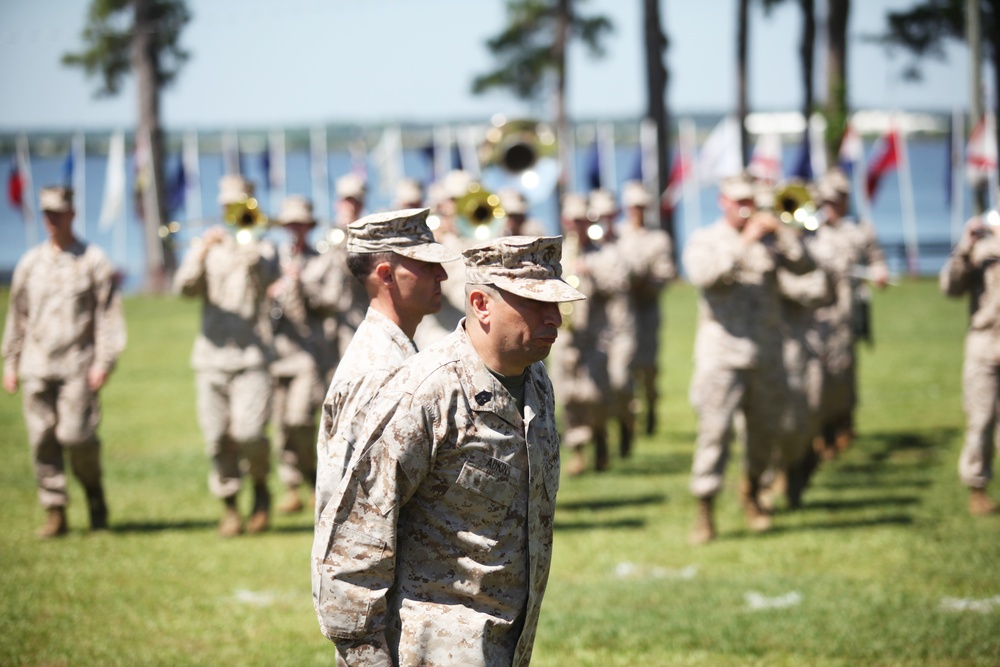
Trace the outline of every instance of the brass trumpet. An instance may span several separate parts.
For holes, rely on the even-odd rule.
[[[490,234],[490,226],[495,222],[505,217],[506,213],[500,204],[500,199],[498,195],[488,191],[478,182],[472,182],[468,187],[467,192],[455,200],[456,214],[459,220],[472,228],[472,236],[479,240],[486,240]]]
[[[253,197],[246,197],[238,201],[225,204],[224,209],[224,221],[229,225],[236,228],[236,240],[241,243],[248,243],[260,236],[269,223],[268,216],[260,209],[258,200]]]
[[[556,147],[555,134],[548,126],[530,119],[501,121],[487,131],[483,159],[484,164],[495,164],[512,174],[519,174],[532,168],[542,156],[554,156]]]
[[[809,231],[817,230],[821,222],[817,207],[808,188],[802,183],[792,182],[779,187],[774,191],[774,211],[781,222],[792,227]]]

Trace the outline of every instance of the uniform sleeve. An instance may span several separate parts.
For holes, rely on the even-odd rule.
[[[858,224],[862,239],[861,248],[861,260],[868,266],[874,268],[879,267],[884,270],[887,270],[887,266],[884,252],[877,239],[877,235],[874,226],[866,222]]]
[[[800,236],[793,231],[780,227],[775,236],[775,247],[778,253],[779,264],[794,274],[801,275],[816,269],[816,262],[808,251]]]
[[[399,512],[416,490],[429,471],[434,449],[432,420],[417,401],[391,393],[381,397],[368,413],[354,460],[317,524],[313,550],[314,604],[322,632],[337,644],[339,653],[352,665],[392,665],[392,660],[385,645],[384,632],[387,620],[387,594],[395,580],[396,541]]]
[[[177,270],[174,277],[173,286],[175,292],[187,297],[193,297],[202,296],[206,293],[207,287],[205,272],[205,248],[197,247],[188,251]]]
[[[116,282],[112,265],[105,257],[101,257],[95,266],[94,273],[95,306],[94,323],[95,350],[94,367],[109,374],[126,345],[127,335],[121,293]]]
[[[747,246],[743,242],[719,244],[714,243],[711,237],[703,229],[693,234],[684,251],[683,262],[689,281],[695,286],[702,289],[735,282]]]
[[[17,372],[25,338],[25,334],[28,318],[28,301],[25,285],[30,260],[27,258],[18,264],[13,275],[2,344],[0,350],[4,359],[4,372]]]
[[[951,297],[960,297],[971,288],[972,280],[975,271],[970,255],[972,249],[961,242],[953,251],[939,273],[939,287],[944,294]]]
[[[302,294],[308,311],[319,315],[332,316],[338,314],[338,303],[341,291],[347,287],[343,280],[343,274],[335,270],[331,260],[332,253],[325,253],[308,267],[308,275],[303,275],[301,283]]]

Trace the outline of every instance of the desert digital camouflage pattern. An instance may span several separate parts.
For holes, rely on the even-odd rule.
[[[1000,365],[1000,260],[1000,240],[992,233],[988,233],[974,243],[968,232],[963,236],[939,273],[940,288],[946,295],[957,297],[968,293],[970,313],[969,326],[965,342],[965,355],[963,367],[963,393],[967,424],[963,449],[959,458],[959,476],[962,483],[970,488],[983,489],[992,478],[996,444],[994,433],[997,419],[998,369]]]
[[[559,485],[559,453],[551,386],[541,362],[526,368],[524,418],[510,395],[482,363],[461,327],[438,345],[408,359],[366,410],[367,417],[351,469],[319,520],[312,562],[320,583],[313,599],[321,627],[349,665],[504,666],[529,664],[542,599],[549,572],[556,493]]]
[[[366,317],[340,363],[323,402],[321,422],[316,448],[318,459],[318,474],[316,488],[316,513],[318,518],[339,484],[353,453],[365,415],[364,407],[373,399],[377,391],[400,365],[417,351],[415,345],[393,321],[370,307]]]
[[[667,284],[677,276],[676,268],[671,258],[672,244],[669,236],[661,230],[627,227],[621,230],[618,243],[622,256],[628,259],[631,266],[629,291],[636,317],[635,335],[636,339],[636,348],[632,366],[636,368],[646,368],[655,366],[659,347],[659,334],[662,320],[660,304],[660,297]]]
[[[822,224],[813,237],[807,241],[810,252],[834,280],[835,298],[832,304],[820,308],[816,314],[824,344],[823,354],[825,371],[823,405],[825,423],[829,425],[841,424],[851,426],[852,414],[857,402],[854,317],[860,289],[865,289],[860,278],[855,275],[855,267],[886,268],[884,254],[877,241],[874,226],[844,218],[835,224]]]
[[[47,242],[33,248],[18,262],[13,275],[2,346],[5,369],[20,377],[26,428],[31,449],[40,503],[45,509],[67,505],[68,491],[62,447],[67,447],[72,468],[86,490],[101,487],[100,445],[96,431],[101,417],[98,396],[87,383],[89,369],[110,373],[126,344],[126,329],[121,298],[110,261],[97,246],[78,241],[64,252]]]
[[[475,246],[464,251],[466,284],[488,284],[528,299],[550,302],[565,302],[586,299],[585,295],[568,285],[562,278],[562,237],[549,237],[510,236],[502,237],[488,243]]]
[[[793,231],[783,229],[765,242],[745,243],[736,229],[721,219],[709,227],[694,231],[685,249],[683,260],[690,282],[699,288],[699,319],[695,342],[695,365],[689,395],[698,415],[698,431],[690,488],[693,495],[700,498],[716,495],[721,488],[734,415],[741,410],[746,420],[746,442],[743,465],[751,480],[757,480],[768,466],[773,448],[780,444],[782,411],[789,393],[782,361],[781,311],[776,271],[781,266],[795,273],[805,273],[816,266]]]

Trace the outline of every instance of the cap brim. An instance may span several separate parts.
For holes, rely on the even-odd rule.
[[[526,278],[514,281],[499,279],[495,279],[491,284],[500,289],[528,299],[546,302],[566,302],[584,300],[586,296],[561,279],[556,278],[546,279],[530,279]]]
[[[417,245],[402,247],[392,247],[390,250],[395,253],[415,260],[431,263],[443,263],[455,261],[462,259],[460,255],[451,251],[444,245],[437,243],[426,243]]]

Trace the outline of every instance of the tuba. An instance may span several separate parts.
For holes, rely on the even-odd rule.
[[[248,243],[259,238],[270,222],[268,217],[260,208],[258,200],[253,197],[245,197],[237,201],[226,204],[224,208],[224,219],[227,224],[236,229],[235,233],[236,239],[239,243]]]
[[[548,197],[555,188],[559,173],[556,134],[548,125],[531,119],[508,120],[498,115],[486,133],[484,142],[480,147],[480,160],[483,165],[499,167],[505,182],[497,187],[498,189],[511,188],[518,190],[532,203],[538,203]]]
[[[798,182],[792,182],[778,187],[774,192],[774,211],[781,222],[794,228],[809,231],[817,230],[821,222],[817,207],[807,186]]]

